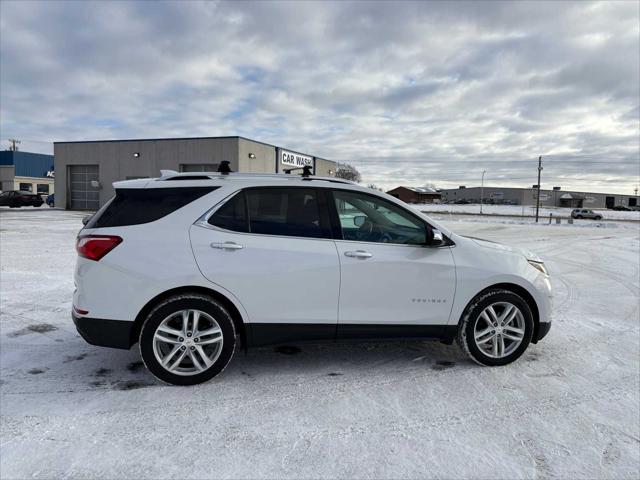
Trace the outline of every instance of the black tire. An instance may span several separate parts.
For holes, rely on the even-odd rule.
[[[582,215],[578,215],[577,214],[576,219],[581,219],[584,217]]]
[[[145,365],[152,374],[161,381],[173,385],[193,385],[205,382],[219,374],[225,369],[232,357],[235,350],[236,334],[233,320],[223,305],[214,299],[205,295],[195,293],[191,294],[186,293],[174,296],[159,303],[148,315],[142,326],[139,339],[140,354]],[[162,366],[154,354],[153,341],[156,330],[163,320],[173,313],[186,309],[196,309],[206,313],[215,319],[222,331],[223,345],[219,356],[209,368],[200,373],[191,375],[180,375],[170,372]]]
[[[458,334],[458,342],[463,351],[473,360],[477,363],[484,366],[499,366],[506,365],[515,361],[524,353],[533,338],[534,322],[530,307],[522,297],[508,290],[502,289],[493,289],[478,295],[470,304],[463,315]],[[525,329],[524,336],[519,346],[510,354],[501,358],[493,358],[483,353],[476,343],[474,335],[474,331],[481,314],[485,308],[497,302],[508,302],[515,306],[521,311]]]

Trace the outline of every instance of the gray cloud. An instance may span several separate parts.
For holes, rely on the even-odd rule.
[[[487,182],[514,185],[535,184],[537,154],[545,155],[544,182],[569,188],[631,192],[640,180],[640,74],[640,8],[637,2],[222,2],[0,2],[0,137],[22,137],[25,150],[50,151],[47,141],[89,139],[240,134],[353,164],[362,171],[364,180],[386,187],[432,183],[442,186],[477,183],[482,170],[487,169]]]

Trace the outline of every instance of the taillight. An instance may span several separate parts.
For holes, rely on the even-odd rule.
[[[122,242],[122,238],[118,236],[104,235],[90,235],[77,238],[76,250],[77,250],[79,256],[92,260],[98,261],[102,258],[119,244]]]

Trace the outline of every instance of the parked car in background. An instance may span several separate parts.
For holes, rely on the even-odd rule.
[[[161,178],[115,182],[115,197],[89,219],[78,235],[72,317],[81,336],[93,345],[128,349],[137,342],[148,371],[164,382],[188,386],[208,380],[224,370],[238,344],[241,348],[291,342],[394,338],[437,339],[451,345],[456,339],[463,350],[480,365],[499,366],[513,362],[548,333],[551,325],[551,286],[545,264],[535,254],[493,242],[457,235],[394,197],[340,179],[286,175],[202,174],[168,172]]]
[[[630,210],[632,209],[625,206],[621,205],[617,205],[611,208],[611,209],[615,211],[632,211]]]
[[[589,209],[574,209],[571,213],[571,217],[575,219],[593,219],[598,220],[602,219],[602,215],[596,213]]]
[[[39,195],[25,191],[5,191],[0,194],[0,206],[8,206],[12,208],[16,208],[26,206],[40,207],[44,202]]]
[[[46,197],[46,202],[49,207],[54,207],[55,202],[54,195],[56,194],[51,194]]]

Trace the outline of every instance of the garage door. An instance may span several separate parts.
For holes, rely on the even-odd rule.
[[[69,197],[69,208],[77,210],[97,210],[99,207],[99,192],[98,188],[91,185],[92,180],[98,182],[99,172],[98,165],[74,165],[69,167],[69,178],[70,182]]]

